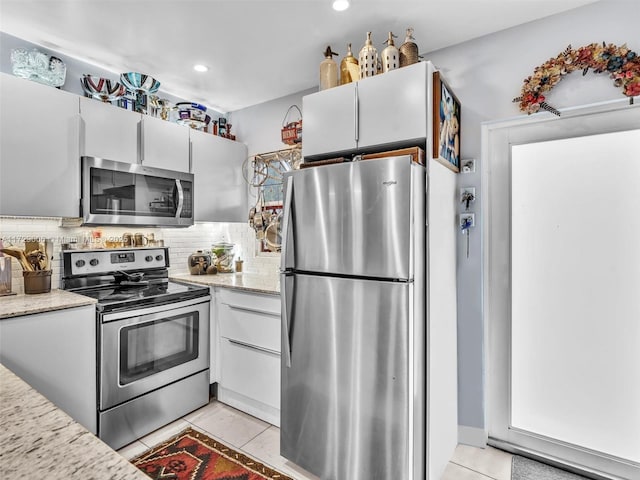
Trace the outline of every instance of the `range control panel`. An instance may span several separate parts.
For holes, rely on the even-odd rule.
[[[71,275],[103,274],[115,271],[123,271],[140,270],[156,268],[165,268],[169,266],[168,255],[168,250],[165,248],[135,248],[137,249],[115,250],[106,249],[100,250],[81,251],[70,253],[68,266],[71,268]]]

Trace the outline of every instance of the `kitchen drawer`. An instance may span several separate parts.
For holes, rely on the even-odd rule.
[[[272,295],[255,293],[236,290],[225,288],[221,288],[218,292],[218,299],[221,304],[225,304],[248,308],[253,310],[271,313],[279,316],[281,309],[280,297],[276,294]]]
[[[279,410],[280,406],[280,357],[277,353],[261,350],[248,346],[236,343],[226,338],[221,338],[221,351],[224,361],[221,366],[221,375],[220,384],[223,388],[242,395],[263,404]]]
[[[267,313],[255,309],[254,306],[248,307],[243,305],[227,304],[221,304],[219,307],[219,316],[220,336],[225,338],[239,341],[244,343],[278,352],[280,352],[280,317],[279,313]]]

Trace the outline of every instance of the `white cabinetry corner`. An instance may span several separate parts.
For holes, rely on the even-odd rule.
[[[73,217],[78,215],[80,192],[78,96],[44,85],[3,73],[0,76],[0,123],[1,127],[0,156],[0,214],[26,216],[68,216]]]
[[[190,172],[190,128],[143,114],[140,129],[140,160],[143,165],[184,172]]]
[[[425,148],[431,131],[432,96],[431,92],[432,76],[435,69],[430,62],[421,62],[349,84],[325,90],[303,97],[303,154],[305,158],[317,159],[359,152],[365,153],[387,148],[418,146]]]
[[[131,163],[138,163],[139,156],[138,131],[141,120],[141,114],[130,111],[86,97],[80,97],[80,113],[81,117],[80,140],[80,147],[81,155],[91,156],[116,161]]]
[[[94,305],[73,308],[10,318],[0,319],[0,362],[95,435],[97,431],[96,332],[96,313]]]
[[[246,145],[240,142],[234,141],[200,131],[191,130],[191,139],[192,171],[194,175],[194,209],[195,221],[236,222],[246,222],[248,211],[247,184],[243,177],[242,166],[248,154]]]
[[[218,397],[220,401],[277,426],[280,425],[280,301],[278,294],[271,295],[221,288],[216,293],[219,357]]]

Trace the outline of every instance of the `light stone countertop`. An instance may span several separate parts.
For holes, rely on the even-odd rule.
[[[45,312],[96,304],[97,300],[89,297],[59,289],[52,289],[51,292],[38,294],[21,294],[5,296],[0,297],[0,319]]]
[[[0,364],[0,467],[2,471],[2,478],[13,479],[23,478],[38,479],[126,480],[150,480],[147,476],[31,387],[5,367]]]
[[[244,273],[219,273],[212,275],[202,275],[180,274],[170,276],[171,280],[183,281],[211,286],[220,287],[270,294],[278,295],[280,291],[280,280],[278,275],[263,275]]]

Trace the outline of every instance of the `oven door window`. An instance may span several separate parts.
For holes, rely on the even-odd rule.
[[[187,314],[124,327],[120,331],[120,356],[119,381],[120,385],[125,385],[191,361],[198,357],[199,317],[198,312],[191,312]]]

